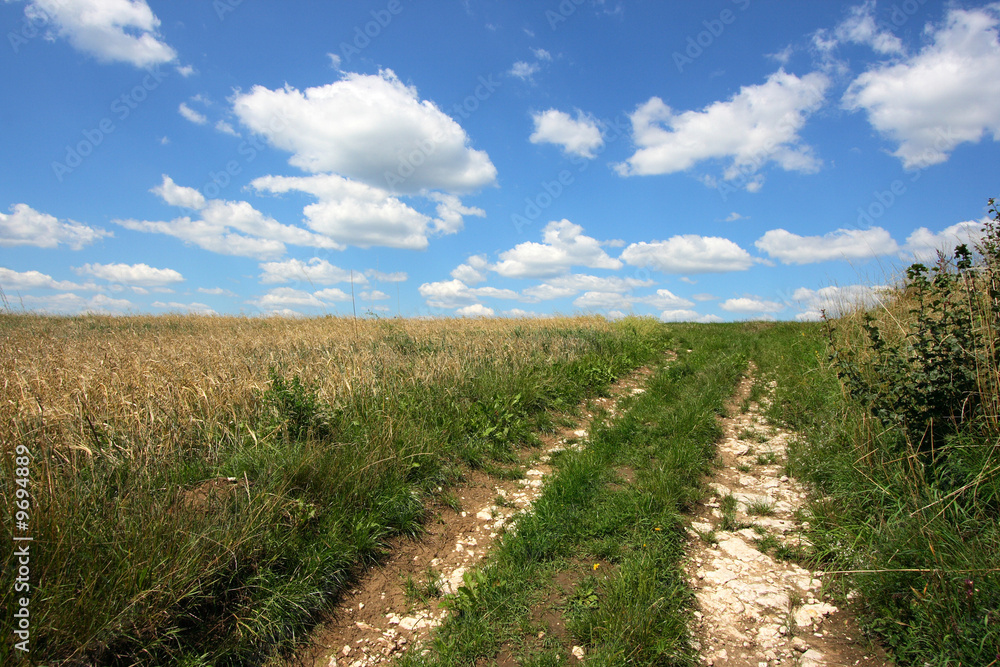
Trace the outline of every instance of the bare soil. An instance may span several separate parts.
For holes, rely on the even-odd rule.
[[[605,396],[584,401],[575,415],[560,415],[556,422],[572,424],[540,437],[542,447],[521,453],[522,479],[497,479],[477,470],[466,473],[463,484],[450,490],[462,502],[460,511],[444,506],[432,507],[433,518],[427,522],[425,533],[417,539],[397,537],[390,545],[390,554],[383,563],[360,574],[352,588],[343,595],[334,609],[314,630],[303,648],[285,662],[290,667],[370,667],[389,661],[394,655],[420,645],[449,613],[441,605],[441,597],[425,596],[422,600],[406,594],[407,580],[418,586],[437,576],[441,595],[453,593],[463,584],[463,574],[474,568],[521,512],[527,512],[541,491],[544,478],[553,471],[549,463],[552,455],[562,450],[583,448],[588,437],[587,427],[596,414],[603,411],[609,420],[617,416],[616,404],[621,397],[640,393],[652,370],[643,366],[615,383]],[[499,664],[516,664],[510,655],[501,655]],[[632,471],[622,470],[622,476],[628,480]],[[563,620],[548,625],[555,630]]]
[[[692,513],[686,570],[697,600],[696,622],[693,631],[703,664],[719,667],[767,667],[771,665],[798,665],[803,667],[871,665],[891,665],[884,652],[862,635],[848,610],[837,608],[824,593],[824,572],[809,570],[794,562],[776,557],[782,551],[786,554],[806,553],[811,546],[803,533],[808,527],[806,512],[806,488],[784,474],[787,442],[795,435],[768,424],[758,403],[750,403],[747,412],[739,411],[751,394],[752,375],[742,381],[726,413],[734,416],[722,419],[724,436],[719,445],[719,467],[707,482],[713,493]],[[736,510],[725,520],[726,496],[734,497]]]

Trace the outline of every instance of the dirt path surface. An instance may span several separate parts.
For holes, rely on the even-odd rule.
[[[440,606],[440,595],[452,593],[463,584],[463,575],[478,563],[521,512],[527,511],[540,493],[544,478],[551,473],[550,457],[558,451],[583,448],[588,437],[587,428],[596,413],[604,411],[608,420],[616,417],[619,398],[641,393],[651,370],[644,366],[618,381],[609,390],[609,396],[585,400],[572,424],[560,428],[556,433],[542,436],[542,448],[525,451],[522,458],[523,479],[500,480],[479,472],[467,472],[464,484],[451,490],[462,504],[459,511],[444,506],[432,508],[435,516],[426,526],[426,532],[420,539],[394,539],[390,556],[382,565],[363,574],[341,600],[328,619],[314,630],[307,646],[286,662],[290,666],[327,667],[369,667],[387,662],[395,655],[419,645],[449,612]],[[436,579],[436,586],[427,583]]]
[[[793,435],[770,425],[762,415],[761,406],[751,402],[747,411],[722,420],[724,436],[718,447],[722,465],[708,481],[714,494],[693,513],[686,571],[697,598],[696,626],[693,630],[703,665],[740,667],[768,667],[772,665],[797,665],[805,667],[891,664],[880,649],[870,644],[845,612],[823,598],[821,571],[812,572],[775,556],[788,555],[809,546],[802,532],[809,525],[800,519],[807,495],[803,486],[783,474],[787,442]],[[742,380],[728,414],[737,414],[750,396],[753,379]]]

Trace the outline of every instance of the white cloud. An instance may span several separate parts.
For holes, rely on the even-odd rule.
[[[266,284],[281,283],[299,281],[324,285],[350,282],[352,278],[352,272],[338,267],[321,258],[314,257],[305,262],[295,258],[284,261],[260,263],[259,267],[262,271],[260,282]],[[364,274],[360,272],[353,272],[353,282],[357,285],[366,285],[368,281]]]
[[[710,301],[715,300],[719,298],[714,295],[709,293],[700,293],[692,295],[692,299],[702,302]]]
[[[366,276],[376,282],[404,282],[408,280],[408,274],[405,272],[383,272],[373,269],[369,269],[364,272]]]
[[[794,291],[792,298],[800,304],[803,311],[796,315],[796,319],[800,321],[821,321],[824,310],[829,317],[837,317],[858,308],[870,308],[882,302],[882,295],[891,290],[885,286],[851,285],[846,287],[831,286],[815,290],[808,288],[799,288]]]
[[[719,305],[720,309],[730,312],[748,314],[774,313],[779,312],[785,308],[784,304],[776,302],[747,297],[741,297],[728,299]]]
[[[163,269],[155,268],[143,263],[131,265],[121,263],[115,264],[95,264],[88,263],[73,270],[80,275],[87,275],[104,280],[125,285],[144,287],[157,287],[185,281],[182,274],[172,269]]]
[[[170,235],[210,251],[228,255],[272,259],[285,254],[285,243],[316,248],[343,249],[343,245],[326,235],[313,233],[296,226],[282,224],[258,211],[244,201],[207,200],[194,189],[176,185],[169,177],[164,175],[164,183],[151,190],[170,205],[199,208],[200,220],[186,216],[169,221],[114,220],[118,224],[131,230]]]
[[[346,74],[337,82],[300,91],[290,86],[275,90],[255,85],[249,93],[238,94],[233,103],[234,111],[243,124],[277,148],[291,152],[290,164],[308,172],[334,172],[377,188],[414,193],[427,189],[456,193],[470,191],[495,183],[496,169],[485,152],[471,148],[469,138],[463,129],[432,102],[420,99],[415,88],[405,86],[391,70],[381,70],[378,75]]]
[[[0,287],[6,290],[35,289],[78,290],[96,289],[96,285],[82,285],[69,281],[58,281],[46,274],[32,270],[20,272],[0,266]]]
[[[495,313],[493,309],[482,305],[483,304],[474,304],[459,308],[455,311],[458,316],[465,317],[493,317]]]
[[[205,207],[206,203],[205,197],[196,189],[184,186],[178,186],[167,174],[162,175],[163,180],[162,184],[149,190],[158,196],[169,205],[199,210]]]
[[[531,48],[531,50],[536,59],[540,61],[551,61],[552,57],[550,53],[546,50],[541,48]]]
[[[732,222],[744,219],[744,216],[736,212],[732,212],[723,220],[726,222]]]
[[[664,310],[684,308],[694,305],[692,301],[676,295],[669,290],[665,289],[660,289],[653,295],[649,295],[636,300],[651,305],[655,308]]]
[[[170,309],[168,310],[203,315],[217,315],[216,311],[209,306],[199,302],[186,303],[176,302],[166,302],[156,301],[151,304],[154,308]]]
[[[362,300],[369,301],[382,300],[386,300],[390,298],[389,295],[379,290],[367,290],[361,292],[359,296]]]
[[[21,298],[25,305],[32,310],[51,313],[63,313],[67,314],[82,313],[109,314],[122,314],[134,308],[133,304],[129,301],[124,299],[116,299],[100,293],[88,299],[70,292],[45,296],[27,295]]]
[[[543,301],[572,296],[582,291],[625,293],[637,288],[650,286],[655,284],[653,280],[610,276],[601,277],[584,274],[571,274],[551,278],[540,284],[523,290],[523,295],[531,300],[538,300]]]
[[[517,308],[514,308],[503,312],[503,315],[507,317],[518,318],[542,318],[551,317],[548,315],[538,313]]]
[[[91,227],[71,220],[61,221],[55,217],[35,210],[26,204],[20,203],[12,206],[10,214],[0,213],[0,246],[17,246],[28,245],[46,248],[54,248],[62,244],[74,250],[78,250],[102,238],[114,235],[102,229]]]
[[[330,60],[330,64],[332,68],[339,70],[341,65],[342,60],[340,55],[333,53],[327,53],[327,55]]]
[[[935,233],[924,227],[920,227],[910,234],[904,246],[904,253],[910,256],[917,261],[927,262],[936,259],[938,250],[950,257],[958,244],[966,244],[970,250],[981,240],[985,232],[985,224],[990,221],[990,217],[984,217],[978,221],[964,221],[948,227],[940,232]]]
[[[621,253],[621,259],[631,265],[651,268],[665,273],[682,274],[690,274],[737,271],[748,270],[753,263],[752,257],[742,248],[728,239],[717,237],[707,237],[690,234],[671,237],[665,241],[642,242],[631,244]]]
[[[663,311],[659,316],[662,321],[667,322],[676,322],[697,321],[701,316],[697,311],[686,309],[669,309]]]
[[[582,227],[565,220],[549,222],[543,230],[543,243],[529,242],[522,243],[500,254],[500,261],[495,265],[494,270],[505,277],[546,277],[558,275],[566,272],[573,266],[585,266],[591,268],[614,269],[622,268],[621,262],[607,255],[598,240],[584,235]]]
[[[907,169],[921,168],[946,161],[950,151],[963,142],[979,142],[984,134],[991,133],[995,142],[1000,140],[1000,88],[989,83],[1000,79],[1000,44],[997,32],[999,6],[995,4],[973,10],[949,9],[943,26],[929,26],[925,31],[932,41],[918,53],[900,62],[894,60],[875,67],[860,75],[851,83],[843,98],[844,107],[852,111],[865,110],[872,127],[899,147],[893,152]]]
[[[456,196],[434,193],[428,196],[438,201],[439,218],[433,219],[409,206],[386,190],[348,179],[335,174],[321,174],[307,177],[266,176],[255,179],[250,185],[260,191],[283,193],[295,190],[312,194],[318,201],[305,207],[303,213],[310,228],[342,244],[363,247],[381,246],[409,249],[426,249],[429,243],[428,238],[431,233],[456,234],[463,226],[462,215],[486,215],[481,209],[463,207]]]
[[[770,230],[754,243],[757,248],[785,264],[806,264],[832,260],[865,259],[899,252],[899,247],[886,229],[875,227],[866,230],[839,229],[822,236],[801,236],[783,229]]]
[[[820,162],[810,147],[802,143],[798,133],[805,124],[807,116],[822,106],[829,79],[818,71],[801,77],[780,70],[770,75],[764,84],[744,87],[728,101],[716,102],[699,111],[675,112],[657,96],[642,104],[631,116],[634,142],[639,149],[625,162],[614,166],[622,176],[674,173],[685,170],[704,160],[717,159],[730,161],[723,174],[727,180],[753,175],[771,161],[786,170],[810,173],[819,170]],[[760,180],[750,181],[759,187]]]
[[[177,71],[182,77],[187,78],[195,74],[196,70],[193,66],[189,65],[182,66],[177,66],[176,69]]]
[[[182,102],[180,104],[178,109],[180,114],[186,119],[191,122],[199,125],[203,125],[207,123],[207,117],[191,108],[187,104]]]
[[[205,294],[217,296],[235,297],[238,295],[233,292],[227,289],[219,287],[212,288],[208,288],[198,287],[197,292]]]
[[[525,80],[529,80],[540,70],[540,66],[536,63],[531,63],[524,61],[516,61],[508,73],[510,75]]]
[[[555,109],[549,109],[545,111],[532,114],[534,131],[529,138],[530,143],[551,143],[561,146],[566,153],[590,159],[596,157],[595,151],[603,147],[604,142],[598,122],[590,115],[577,110],[575,119],[566,113]]]
[[[158,31],[160,22],[144,0],[32,0],[25,10],[26,15],[41,22],[50,22],[53,27],[52,35],[66,38],[74,48],[106,62],[126,62],[138,67],[147,67],[174,61],[178,55],[172,48],[161,40]]]
[[[466,262],[455,268],[451,273],[451,277],[471,286],[486,280],[485,272],[490,268],[485,255],[473,255],[468,258]]]
[[[351,301],[351,295],[338,288],[328,288],[313,292],[309,292],[288,287],[278,287],[270,290],[255,300],[248,302],[265,310],[274,311],[289,306],[300,306],[322,308],[326,308],[330,303]]]
[[[597,309],[630,308],[632,301],[619,292],[588,291],[573,301],[573,305],[578,308],[585,309]]]
[[[863,4],[852,7],[848,10],[848,17],[835,29],[834,33],[837,39],[867,45],[879,53],[888,55],[901,54],[905,51],[901,40],[889,31],[880,29],[875,23],[875,0],[866,0]]]
[[[240,136],[238,132],[227,122],[223,120],[219,120],[215,125],[215,129],[225,134],[228,134],[232,136]]]
[[[511,290],[491,287],[473,288],[468,286],[459,280],[423,283],[418,289],[421,296],[425,298],[429,306],[440,308],[454,308],[479,303],[482,298],[518,299],[519,295]]]

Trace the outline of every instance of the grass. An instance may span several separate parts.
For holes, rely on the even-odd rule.
[[[964,270],[943,262],[933,271],[911,269],[904,286],[884,295],[882,305],[869,311],[847,310],[833,322],[832,335],[815,326],[803,329],[801,336],[770,369],[779,385],[770,416],[801,433],[789,446],[788,467],[794,475],[809,482],[816,490],[808,536],[817,565],[832,575],[828,583],[855,598],[852,605],[867,632],[881,639],[898,665],[995,665],[1000,658],[1000,576],[995,555],[1000,551],[1000,448],[997,336],[1000,314],[996,307],[1000,266],[995,225],[976,267]],[[793,559],[803,555],[790,548],[784,555]]]
[[[670,326],[680,348],[694,350],[655,372],[644,393],[631,400],[627,411],[612,423],[592,423],[590,445],[580,452],[567,451],[553,461],[556,468],[533,512],[520,519],[515,532],[508,535],[451,603],[456,612],[437,633],[427,655],[408,654],[401,659],[403,667],[488,664],[502,655],[513,655],[519,664],[564,664],[572,645],[584,646],[588,665],[692,665],[696,660],[687,632],[692,597],[680,566],[686,539],[682,514],[703,494],[698,481],[710,471],[720,430],[717,418],[766,330],[758,325]],[[538,621],[554,614],[563,617],[569,637],[562,637]],[[634,471],[634,482],[624,485],[615,471],[624,465]]]
[[[11,525],[15,446],[31,452],[32,663],[255,665],[290,646],[347,584],[358,566],[380,560],[390,536],[419,534],[433,501],[458,506],[447,490],[467,468],[506,470],[517,448],[533,445],[531,430],[552,425],[547,410],[564,411],[662,350],[666,339],[661,325],[636,318],[613,323],[598,319],[428,321],[190,317],[46,317],[0,314],[0,436],[5,452],[0,487],[5,525]],[[4,629],[12,624],[13,569],[5,569],[0,579]],[[8,629],[0,641],[0,663],[17,664]]]

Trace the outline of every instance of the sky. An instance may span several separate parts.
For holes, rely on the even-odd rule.
[[[665,321],[814,320],[851,302],[873,304],[907,265],[981,236],[1000,165],[1000,3],[915,0],[836,2],[608,0],[322,1],[316,0],[3,0],[0,4],[0,82],[0,286],[5,310],[47,313],[187,313],[258,316],[534,317],[557,314],[650,315]]]

